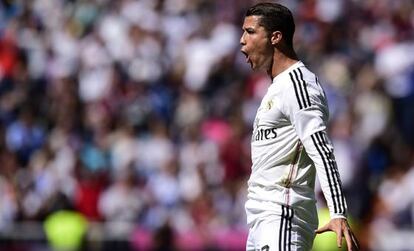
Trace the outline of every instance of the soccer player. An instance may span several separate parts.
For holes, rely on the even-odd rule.
[[[340,248],[344,235],[348,250],[358,250],[357,241],[347,222],[347,205],[344,197],[331,143],[327,135],[328,107],[326,97],[317,77],[299,60],[293,48],[294,21],[290,10],[280,4],[272,3],[260,3],[248,9],[243,24],[243,33],[240,40],[242,52],[253,70],[265,71],[273,81],[263,98],[256,115],[251,142],[252,160],[252,171],[248,184],[248,198],[245,206],[249,228],[249,234],[246,246],[246,250],[311,250],[315,234],[333,230],[337,235],[337,244]],[[331,221],[319,229],[314,188],[316,173],[330,211]]]

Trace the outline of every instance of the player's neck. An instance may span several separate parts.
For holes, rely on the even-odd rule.
[[[283,53],[278,50],[275,50],[273,56],[272,66],[270,72],[268,72],[269,75],[272,79],[287,69],[291,66],[299,61],[299,60],[294,51],[290,51],[290,53]]]

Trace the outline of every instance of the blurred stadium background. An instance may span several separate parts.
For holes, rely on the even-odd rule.
[[[250,165],[249,146],[252,121],[261,98],[270,81],[266,76],[252,72],[239,51],[239,39],[244,12],[254,1],[224,0],[0,0],[0,250],[18,251],[79,250],[243,250],[246,233],[244,202]],[[319,75],[329,99],[331,114],[330,131],[354,227],[364,250],[414,250],[414,14],[414,2],[409,0],[291,0],[281,2],[291,8],[296,18],[295,46],[301,59]],[[315,250],[335,250],[335,242],[322,237],[315,244]],[[326,216],[321,202],[321,220]]]

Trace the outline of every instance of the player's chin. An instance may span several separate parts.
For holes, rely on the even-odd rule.
[[[252,63],[254,62],[249,61],[250,66],[253,71],[259,71],[260,69],[257,64]]]
[[[250,66],[253,71],[259,71],[257,72],[265,71],[267,70],[266,66],[259,61],[260,62],[256,61],[249,60],[249,62]]]
[[[265,71],[265,67],[264,67],[261,65],[255,64],[251,62],[250,65],[253,71],[257,71],[262,72],[260,71]]]

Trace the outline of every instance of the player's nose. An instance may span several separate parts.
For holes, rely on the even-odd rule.
[[[240,38],[240,39],[239,43],[240,41],[240,45],[246,45],[245,36],[244,32]]]

